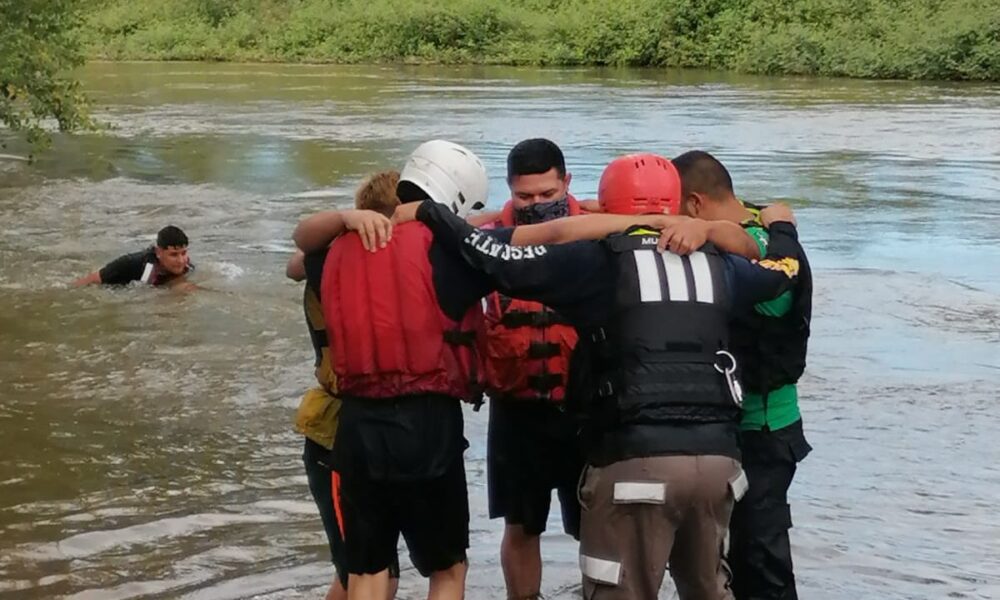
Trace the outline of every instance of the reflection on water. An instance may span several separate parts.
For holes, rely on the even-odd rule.
[[[398,165],[409,150],[428,137],[453,138],[480,152],[489,166],[494,206],[504,199],[503,168],[508,147],[526,136],[549,136],[563,145],[579,196],[593,197],[601,167],[617,153],[647,149],[671,155],[694,146],[713,150],[730,166],[740,194],[750,199],[787,198],[795,205],[816,273],[816,314],[809,372],[802,386],[807,430],[816,450],[801,467],[792,491],[801,596],[808,599],[1000,597],[1000,520],[993,506],[1000,489],[1000,449],[995,442],[1000,368],[1000,86],[770,78],[644,70],[95,64],[84,70],[85,82],[113,130],[107,135],[62,139],[33,166],[0,158],[0,437],[0,598],[317,598],[329,578],[322,529],[313,513],[290,420],[313,369],[296,285],[282,279],[291,227],[305,213],[346,201],[363,172]],[[65,282],[126,251],[141,248],[168,221],[187,230],[204,292],[186,296],[146,289],[68,291]],[[503,596],[498,556],[500,524],[486,519],[484,413],[467,413],[472,531],[470,598]],[[546,596],[570,599],[579,588],[574,543],[559,532],[556,515],[544,543]],[[425,584],[408,570],[400,597],[417,598]],[[14,140],[4,152],[27,152]]]

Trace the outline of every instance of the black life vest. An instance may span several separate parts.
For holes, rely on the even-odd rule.
[[[578,354],[590,364],[590,374],[583,375],[575,364],[571,378],[575,386],[584,377],[594,393],[585,395],[588,406],[581,407],[588,415],[588,420],[603,432],[634,425],[653,424],[677,425],[681,424],[734,423],[738,421],[740,410],[725,376],[716,368],[733,368],[733,360],[722,353],[729,348],[730,293],[725,279],[723,259],[714,246],[708,245],[688,257],[656,252],[657,235],[639,230],[605,240],[618,261],[615,304],[605,325],[580,334],[587,343]]]
[[[805,370],[812,306],[812,280],[810,267],[804,252],[800,249],[798,258],[799,268],[796,284],[792,291],[793,299],[789,312],[780,317],[772,317],[759,314],[755,311],[746,313],[734,321],[732,328],[732,348],[740,363],[742,384],[747,391],[763,394],[797,382]],[[758,206],[744,203],[749,210],[757,215],[762,208]],[[759,223],[752,221],[743,223],[744,228],[757,227]]]

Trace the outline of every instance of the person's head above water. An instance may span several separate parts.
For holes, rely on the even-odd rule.
[[[711,220],[718,218],[720,211],[724,209],[728,203],[737,202],[733,187],[732,179],[728,171],[719,160],[707,152],[695,150],[683,153],[672,160],[681,177],[682,189],[681,212],[686,215]]]
[[[173,275],[181,275],[186,272],[189,264],[188,248],[189,240],[185,233],[179,227],[168,225],[160,230],[157,235],[155,250],[155,255],[158,263],[162,269]]]
[[[622,156],[609,163],[602,174],[598,190],[598,199],[602,212],[618,214],[677,214],[679,210],[681,191],[681,183],[677,170],[670,160],[655,154],[644,153]]]
[[[471,210],[484,208],[487,199],[488,181],[485,168],[479,157],[463,146],[443,140],[432,140],[422,144],[411,153],[400,175],[400,181],[397,188],[397,195],[402,203],[429,199],[447,206],[460,217],[465,218]]]
[[[552,141],[542,138],[532,138],[520,142],[512,148],[507,159],[507,181],[510,188],[516,223],[527,224],[541,222],[569,215],[568,191],[572,175],[567,173],[564,156],[560,148]]]
[[[388,217],[392,217],[396,207],[401,203],[396,191],[400,180],[400,172],[393,170],[388,170],[375,173],[364,179],[356,190],[355,197],[355,208],[362,210],[372,210]]]

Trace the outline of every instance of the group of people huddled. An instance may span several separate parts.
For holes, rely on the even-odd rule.
[[[710,154],[692,150],[671,160],[654,154],[631,154],[611,161],[602,174],[596,201],[574,199],[562,151],[548,139],[528,139],[512,148],[506,165],[510,199],[498,212],[472,214],[487,204],[487,175],[481,160],[467,148],[439,139],[421,144],[400,171],[379,172],[365,179],[356,192],[356,210],[322,212],[300,221],[293,236],[299,250],[286,267],[289,278],[305,280],[304,307],[316,354],[317,387],[306,393],[296,416],[297,429],[306,435],[304,458],[309,485],[323,521],[337,574],[326,597],[381,600],[394,597],[399,576],[398,541],[401,533],[416,571],[429,579],[429,599],[462,599],[468,567],[469,519],[462,403],[489,405],[488,462],[489,516],[506,521],[500,551],[508,599],[541,598],[541,535],[546,529],[553,489],[557,492],[565,532],[579,540],[584,598],[656,599],[668,567],[681,599],[797,599],[788,534],[791,522],[787,493],[798,462],[808,454],[795,385],[804,368],[811,313],[811,276],[790,209],[780,204],[762,208],[737,199],[728,170]]]
[[[760,207],[738,199],[725,166],[706,151],[689,151],[671,160],[651,153],[625,155],[610,162],[601,175],[596,201],[574,199],[562,151],[551,140],[530,138],[513,147],[506,162],[510,198],[499,212],[480,212],[487,204],[487,173],[480,159],[466,147],[439,139],[421,144],[401,169],[368,176],[357,189],[354,210],[321,212],[300,222],[292,235],[298,250],[287,264],[286,276],[305,283],[303,305],[316,355],[316,386],[305,393],[296,416],[296,429],[305,436],[304,460],[308,483],[322,519],[336,572],[326,599],[392,599],[400,576],[397,546],[402,534],[415,569],[429,580],[429,599],[464,598],[470,523],[462,404],[490,405],[487,450],[489,517],[506,521],[499,553],[509,600],[542,598],[541,534],[546,530],[553,489],[558,495],[564,531],[580,542],[579,561],[585,599],[655,599],[668,569],[681,600],[797,600],[788,532],[792,524],[787,495],[797,464],[811,451],[803,433],[796,384],[804,369],[811,315],[812,275],[788,206]],[[153,248],[118,259],[76,284],[141,282],[186,287],[188,239],[177,227],[166,227]]]

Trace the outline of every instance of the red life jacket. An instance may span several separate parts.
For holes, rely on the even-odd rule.
[[[437,393],[474,402],[480,401],[481,373],[475,341],[483,326],[482,308],[477,302],[458,323],[445,315],[439,306],[428,256],[433,234],[423,224],[412,222],[394,228],[392,240],[386,248],[374,253],[365,250],[358,235],[352,232],[338,238],[329,250],[322,277],[321,295],[332,358],[332,366],[337,378],[340,395],[370,398],[388,398],[420,393]]]
[[[565,396],[570,357],[578,339],[575,329],[557,314],[540,303],[510,298],[494,292],[487,298],[485,342],[483,352],[487,388],[494,398],[562,402]],[[503,208],[500,219],[495,225],[509,227],[515,225],[513,203],[509,201]],[[580,215],[581,210],[574,197],[568,196],[570,216]]]

